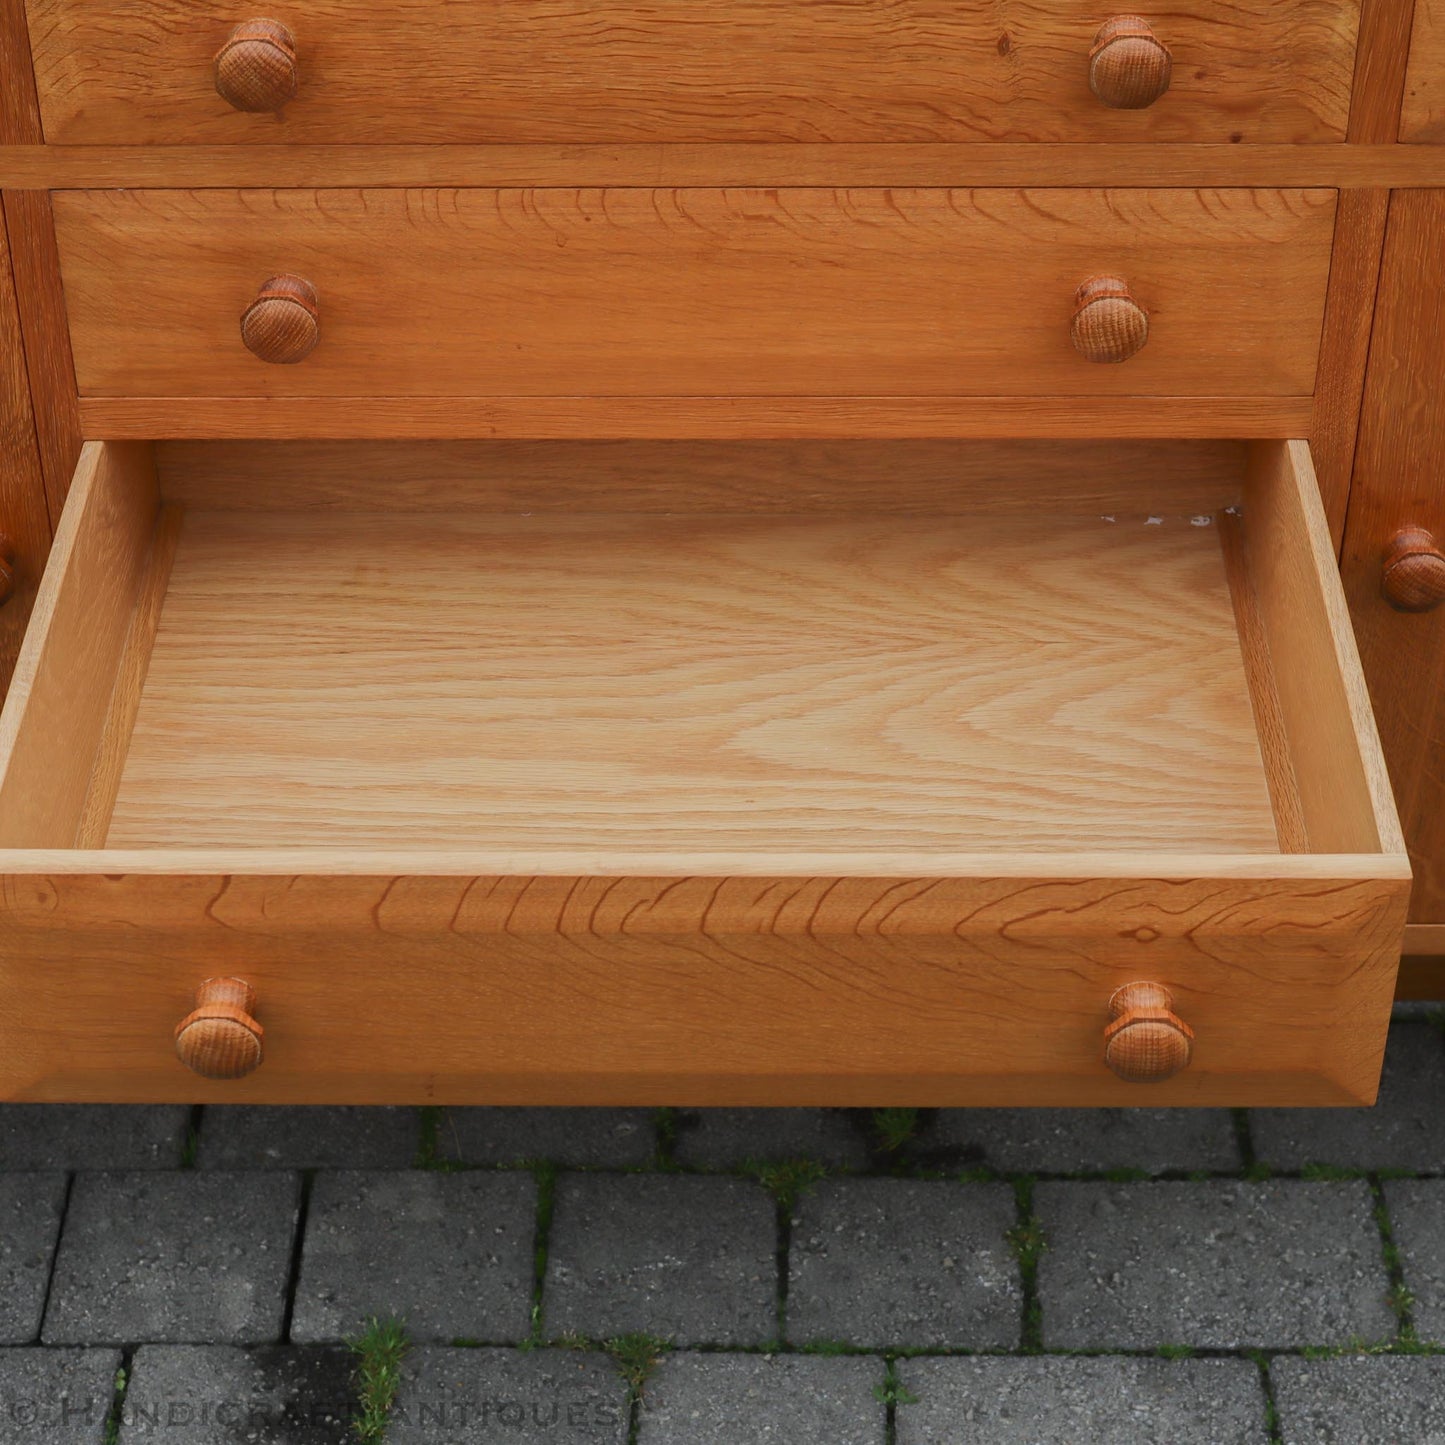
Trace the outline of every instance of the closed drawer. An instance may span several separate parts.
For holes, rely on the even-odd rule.
[[[1354,0],[1195,0],[1151,17],[1149,34],[1120,40],[1136,48],[1129,86],[1103,72],[1090,55],[1108,11],[1074,0],[1007,9],[925,0],[792,3],[788,0],[672,0],[647,5],[510,0],[440,7],[422,0],[393,0],[363,8],[342,0],[301,0],[263,12],[285,26],[282,36],[230,40],[254,12],[215,0],[29,0],[28,14],[45,135],[51,143],[501,142],[734,141],[1232,141],[1319,142],[1344,138],[1359,10]]]
[[[1345,1103],[1374,1097],[1410,880],[1304,443],[916,443],[876,444],[89,444],[82,458],[0,730],[0,1098],[920,1104]],[[178,1062],[171,1037],[205,979],[240,978],[181,1038],[191,1062],[210,1069],[257,1067],[229,1081],[200,1078]],[[1136,981],[1162,988],[1113,1022],[1112,998]]]
[[[1336,199],[1329,190],[609,190],[431,191],[98,191],[57,193],[55,215],[80,393],[91,396],[1018,395],[1302,396],[1313,392]],[[297,364],[266,364],[244,346],[239,321],[278,272],[312,287],[319,343]],[[1146,324],[1124,365],[1097,364],[1080,353],[1073,330],[1081,283],[1115,277]]]

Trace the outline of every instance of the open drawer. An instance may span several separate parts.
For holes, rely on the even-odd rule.
[[[0,1097],[11,1099],[863,1104],[1368,1103],[1377,1085],[1410,878],[1304,443],[229,443],[89,444],[83,453],[0,729]]]

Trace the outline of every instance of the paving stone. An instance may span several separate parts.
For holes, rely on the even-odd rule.
[[[291,1174],[146,1173],[80,1174],[75,1177],[44,1325],[46,1343],[148,1342],[259,1343],[277,1340],[281,1331],[300,1196],[300,1178]]]
[[[1445,1039],[1428,1023],[1404,1023],[1391,1026],[1378,1102],[1373,1108],[1268,1109],[1250,1111],[1250,1125],[1256,1157],[1276,1169],[1297,1169],[1312,1163],[1359,1169],[1401,1169],[1417,1173],[1445,1173]]]
[[[599,1353],[558,1350],[457,1349],[429,1347],[412,1351],[404,1367],[404,1375],[386,1437],[387,1445],[459,1445],[463,1441],[504,1441],[511,1445],[570,1445],[574,1442],[620,1445],[627,1439],[629,1411],[626,1386],[610,1360]]]
[[[477,1107],[446,1109],[439,1125],[437,1139],[441,1157],[474,1165],[512,1165],[541,1159],[565,1168],[592,1167],[626,1168],[647,1165],[656,1155],[655,1113],[648,1109]]]
[[[599,1340],[642,1330],[678,1344],[757,1345],[776,1336],[777,1250],[776,1206],[761,1186],[739,1179],[676,1175],[573,1175],[564,1175],[557,1184],[544,1297],[545,1330],[552,1337],[571,1332]]]
[[[1284,1445],[1445,1445],[1445,1356],[1349,1356],[1334,1359],[1308,1360],[1283,1357],[1272,1361],[1271,1375]]]
[[[1412,1311],[1419,1337],[1445,1346],[1445,1180],[1389,1181],[1384,1186],[1386,1205],[1401,1260],[1405,1284],[1415,1299]]]
[[[1171,1360],[1126,1358],[971,1358],[899,1361],[899,1383],[918,1399],[897,1406],[897,1445],[1117,1445],[1267,1445],[1266,1403],[1258,1370],[1250,1361],[1222,1359]]]
[[[372,1316],[397,1316],[416,1340],[476,1339],[491,1342],[517,1342],[530,1332],[537,1185],[529,1172],[335,1172],[318,1173],[313,1186],[292,1323],[292,1339],[299,1342],[333,1341],[351,1336]]]
[[[0,1170],[123,1170],[175,1168],[181,1163],[191,1111],[187,1106],[81,1105],[57,1104],[0,1104]]]
[[[679,1115],[675,1158],[688,1167],[711,1169],[736,1169],[748,1163],[805,1159],[836,1169],[863,1169],[869,1164],[869,1144],[851,1114],[845,1110],[776,1108],[714,1109],[683,1110]]]
[[[1242,1166],[1231,1111],[1219,1109],[947,1109],[934,1114],[918,1140],[918,1152],[927,1159],[938,1154],[957,1164],[984,1166],[1003,1172],[1036,1173],[1097,1173],[1128,1169],[1156,1175],[1167,1171],[1234,1171]]]
[[[346,1350],[332,1348],[273,1346],[245,1349],[227,1346],[161,1346],[145,1346],[136,1352],[123,1404],[120,1445],[159,1439],[194,1445],[341,1445],[354,1439],[349,1428],[356,1406],[352,1384],[355,1362]]]
[[[208,1107],[203,1111],[196,1166],[203,1169],[409,1168],[415,1163],[420,1135],[417,1110],[405,1108],[310,1106],[295,1107],[225,1105]]]
[[[113,1400],[116,1373],[123,1361],[119,1350],[110,1349],[0,1348],[0,1445],[103,1445]]]
[[[1019,1341],[1022,1294],[1019,1270],[1006,1234],[1018,1217],[1013,1190],[1007,1185],[886,1179],[826,1180],[805,1194],[793,1213],[786,1337],[795,1343],[841,1341],[864,1347],[1014,1347]]]
[[[34,1173],[0,1176],[0,1344],[27,1344],[38,1337],[66,1193],[66,1177],[62,1174]]]
[[[1034,1198],[1046,1243],[1038,1271],[1044,1343],[1048,1348],[1148,1348],[1171,1343],[1222,1349],[1344,1344],[1352,1338],[1381,1339],[1391,1335],[1395,1321],[1385,1299],[1389,1288],[1369,1187],[1362,1181],[1323,1183],[1278,1180],[1260,1184],[1229,1181],[1190,1183],[1047,1183],[1036,1186]]]
[[[884,1384],[885,1370],[881,1359],[866,1357],[823,1358],[795,1355],[682,1354],[666,1356],[647,1385],[640,1417],[639,1445],[794,1445],[811,1440],[832,1445],[884,1445],[887,1409],[874,1392]]]

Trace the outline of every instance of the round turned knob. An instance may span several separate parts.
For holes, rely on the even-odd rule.
[[[241,315],[241,337],[247,348],[262,361],[273,364],[295,364],[308,356],[318,343],[320,333],[317,294],[311,283],[295,275],[284,274],[270,277],[259,289],[256,297]]]
[[[1146,20],[1133,14],[1112,17],[1098,30],[1089,53],[1089,85],[1095,96],[1107,107],[1122,109],[1143,109],[1157,101],[1169,88],[1172,74],[1172,53],[1157,37]]]
[[[0,534],[0,605],[8,601],[14,592],[16,559],[14,549],[8,538]]]
[[[1082,283],[1076,292],[1071,334],[1073,345],[1080,355],[1091,362],[1116,363],[1128,360],[1146,344],[1149,332],[1148,313],[1133,298],[1126,282],[1117,276],[1096,276]]]
[[[1445,556],[1431,532],[1420,528],[1405,528],[1395,534],[1386,550],[1383,561],[1382,591],[1392,607],[1404,612],[1426,612],[1445,601]]]
[[[297,89],[296,51],[292,35],[288,28],[276,20],[257,18],[238,24],[215,56],[215,89],[235,109],[246,112],[278,112],[295,96]]]
[[[1194,1032],[1172,1012],[1172,996],[1163,986],[1148,982],[1135,982],[1119,988],[1111,997],[1109,1006],[1113,1020],[1105,1030],[1105,1062],[1116,1075],[1128,1082],[1149,1083],[1165,1081],[1185,1068],[1191,1060]]]
[[[175,1029],[175,1048],[180,1061],[197,1074],[210,1079],[243,1078],[262,1063],[264,1030],[254,1017],[255,991],[246,981],[232,977],[219,977],[206,980],[197,989],[194,1009]]]

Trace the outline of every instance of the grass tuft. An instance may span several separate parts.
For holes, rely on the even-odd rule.
[[[606,1340],[604,1347],[627,1386],[630,1400],[635,1402],[642,1398],[646,1385],[663,1357],[671,1348],[671,1341],[643,1332],[633,1332]]]
[[[919,1112],[917,1108],[898,1108],[878,1108],[872,1111],[872,1127],[881,1149],[889,1153],[897,1153],[913,1140],[917,1132]]]
[[[361,1334],[348,1340],[346,1345],[357,1358],[356,1381],[358,1408],[352,1423],[354,1433],[362,1445],[379,1445],[384,1439],[387,1424],[401,1380],[401,1365],[409,1347],[404,1325],[394,1319],[380,1320],[374,1317],[368,1320]]]
[[[741,1172],[758,1180],[769,1192],[782,1209],[791,1211],[802,1194],[826,1177],[826,1168],[816,1161],[803,1158],[765,1162],[749,1160],[742,1165]]]
[[[909,1405],[918,1403],[918,1397],[903,1385],[898,1378],[896,1360],[890,1357],[886,1362],[884,1382],[873,1387],[873,1393],[878,1402],[891,1409],[901,1405]]]
[[[419,1142],[414,1164],[415,1168],[440,1172],[457,1172],[461,1167],[457,1162],[444,1157],[441,1150],[440,1134],[446,1112],[441,1106],[422,1106],[419,1111]]]

